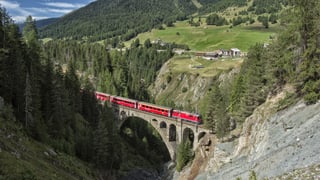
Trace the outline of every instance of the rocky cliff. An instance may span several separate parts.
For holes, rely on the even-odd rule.
[[[159,73],[153,86],[150,87],[151,93],[155,100],[157,104],[164,104],[162,105],[181,107],[187,110],[198,111],[197,106],[201,100],[205,97],[206,92],[211,86],[213,79],[212,77],[203,77],[199,75],[185,72],[172,72],[168,65],[172,61],[169,61],[163,65]],[[192,106],[195,109],[191,109]]]
[[[235,178],[248,179],[252,171],[254,171],[258,179],[266,178],[271,179],[279,178],[282,179],[292,178],[299,179],[320,179],[320,130],[320,102],[316,104],[308,106],[301,102],[299,102],[287,109],[277,112],[278,102],[285,97],[285,91],[275,96],[269,98],[265,103],[255,110],[253,114],[246,120],[241,129],[237,131],[232,132],[228,141],[214,141],[205,164],[202,164],[203,172],[197,175],[196,179],[200,180],[205,179],[237,179]],[[175,179],[180,179],[192,176],[192,166],[184,170],[185,173],[175,174]],[[198,155],[194,161],[198,162],[197,158],[204,158]],[[236,136],[240,138],[230,138]],[[215,139],[214,135],[210,138]]]

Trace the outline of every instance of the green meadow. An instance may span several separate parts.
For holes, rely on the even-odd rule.
[[[215,60],[207,60],[193,56],[185,55],[175,55],[171,60],[168,65],[168,67],[172,73],[177,74],[187,72],[194,75],[199,75],[203,77],[212,77],[218,74],[219,72],[237,67],[239,67],[243,61],[243,59],[241,58],[236,58],[232,59],[230,58]]]
[[[211,51],[221,49],[229,49],[235,47],[241,50],[246,52],[251,46],[258,42],[261,43],[270,42],[270,37],[277,33],[279,27],[278,25],[272,26],[272,25],[267,29],[263,27],[260,23],[256,23],[251,25],[247,25],[243,24],[242,25],[230,28],[230,26],[209,26],[204,23],[198,27],[193,27],[189,25],[187,21],[176,22],[174,27],[167,27],[163,30],[154,29],[150,32],[142,33],[137,36],[142,44],[146,39],[155,40],[160,39],[166,42],[174,42],[178,44],[187,44],[191,50],[196,51]],[[126,47],[131,44],[132,40],[125,43]]]

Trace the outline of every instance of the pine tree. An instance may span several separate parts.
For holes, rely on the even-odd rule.
[[[59,138],[57,139],[64,137],[67,123],[71,118],[71,111],[69,106],[68,105],[69,102],[66,96],[66,91],[64,85],[63,76],[61,67],[57,67],[57,68],[53,82],[53,89],[54,89],[51,100],[52,100],[51,105],[51,111],[49,125],[50,135],[54,138]]]
[[[71,109],[72,112],[76,112],[80,113],[82,108],[82,105],[80,91],[80,84],[76,71],[74,63],[70,62],[69,62],[67,71],[64,78],[64,82],[65,86],[68,96],[69,102],[70,104],[68,105]]]
[[[112,132],[108,131],[110,130],[106,128],[106,126],[110,126],[106,124],[108,118],[107,115],[106,111],[103,111],[99,120],[98,125],[95,132],[94,133],[94,141],[93,143],[95,155],[94,161],[97,167],[100,169],[106,170],[111,168],[112,166],[112,143],[110,139],[112,136]]]
[[[304,2],[293,0],[292,2],[295,6],[296,13],[299,21],[295,22],[298,24],[299,32],[301,36],[302,50],[303,53],[301,62],[298,66],[298,76],[300,83],[299,89],[303,88],[301,92],[305,94],[305,99],[307,103],[315,103],[320,97],[320,62],[320,45],[319,41],[320,35],[320,28],[319,30],[320,22],[320,5],[319,1],[313,0],[308,1]]]
[[[211,133],[216,133],[216,121],[214,113],[214,107],[215,107],[214,103],[215,103],[212,97],[210,97],[210,99],[207,110],[206,118],[204,122],[206,127],[211,130]]]
[[[32,105],[32,101],[31,86],[29,73],[27,73],[26,80],[25,97],[25,127],[28,128],[29,124],[33,121],[32,110],[33,110]]]
[[[214,114],[216,114],[216,127],[217,137],[221,138],[222,137],[226,135],[228,133],[230,125],[229,120],[229,118],[226,109],[226,105],[223,97],[218,86],[215,86],[213,91],[214,95],[215,106],[214,110]]]
[[[179,173],[186,164],[191,160],[192,160],[193,154],[191,144],[192,143],[188,140],[185,142],[180,143],[178,147],[177,158],[177,163],[176,168]]]

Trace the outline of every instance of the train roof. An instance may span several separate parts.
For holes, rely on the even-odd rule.
[[[125,100],[130,101],[139,102],[136,100],[127,98],[119,96],[111,96],[114,98],[122,99]]]
[[[101,94],[107,96],[112,96],[109,94],[96,91],[94,92],[97,94]]]
[[[184,111],[176,109],[172,110],[174,111],[178,111],[182,113],[191,114],[201,116],[199,113],[196,113]]]

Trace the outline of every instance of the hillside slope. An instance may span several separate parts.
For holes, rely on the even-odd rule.
[[[162,66],[153,85],[149,87],[152,97],[154,97],[156,104],[159,104],[185,110],[196,112],[200,112],[201,114],[205,114],[206,106],[208,102],[207,99],[208,93],[211,89],[215,77],[221,73],[227,76],[238,72],[242,62],[242,59],[227,59],[215,61],[210,61],[199,58],[192,58],[188,55],[180,55],[172,58]],[[196,68],[197,66],[201,66],[201,68]]]
[[[197,176],[197,179],[235,179],[239,177],[246,180],[250,175],[251,171],[255,172],[258,179],[267,178],[275,178],[280,176],[283,178],[295,177],[299,179],[316,179],[320,177],[320,171],[319,167],[320,161],[319,155],[320,151],[320,145],[319,141],[320,135],[319,129],[320,125],[319,121],[320,117],[319,111],[320,107],[320,103],[308,106],[306,106],[302,101],[289,108],[275,113],[275,109],[277,108],[280,101],[286,94],[281,93],[276,96],[269,98],[265,103],[255,110],[253,114],[246,120],[240,133],[233,132],[232,135],[240,137],[233,140],[221,141],[213,144],[209,162],[206,167],[205,172]]]
[[[96,179],[97,177],[93,169],[89,164],[84,162],[73,156],[68,155],[64,153],[58,152],[49,146],[36,141],[29,137],[22,129],[21,125],[12,114],[12,107],[4,106],[2,98],[0,96],[0,179]]]
[[[145,0],[120,0],[116,1],[112,0],[97,0],[88,5],[73,12],[61,18],[56,22],[40,30],[41,37],[47,37],[58,38],[67,37],[75,39],[81,39],[85,37],[89,38],[94,41],[108,38],[120,35],[125,39],[129,39],[141,32],[144,32],[168,22],[186,18],[186,15],[195,12],[196,8],[192,2],[188,0],[179,0],[175,1],[165,0],[151,0],[153,1]]]

